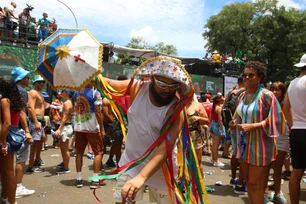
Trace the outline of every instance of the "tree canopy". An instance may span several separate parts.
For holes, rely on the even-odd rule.
[[[266,63],[268,68],[268,81],[274,81],[279,80],[284,82],[290,80],[296,76],[296,70],[292,65],[298,62],[300,58],[306,51],[306,29],[304,29],[306,25],[306,12],[292,8],[286,8],[283,6],[277,6],[277,0],[259,0],[254,3],[249,2],[245,3],[236,3],[224,6],[221,12],[216,15],[210,17],[205,26],[206,31],[202,35],[207,41],[206,47],[209,52],[217,50],[222,54],[234,53],[239,49],[245,54],[247,54],[249,59],[262,61]]]

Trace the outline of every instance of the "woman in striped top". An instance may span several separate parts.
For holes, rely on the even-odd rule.
[[[246,92],[242,93],[237,107],[236,122],[232,122],[230,125],[232,129],[237,128],[239,133],[237,137],[238,144],[237,149],[237,158],[241,158],[244,175],[247,184],[250,203],[255,204],[260,204],[264,203],[265,179],[269,172],[269,166],[276,158],[277,151],[275,141],[275,137],[285,132],[285,120],[280,106],[276,98],[272,92],[266,89],[261,88],[261,84],[266,74],[266,69],[264,64],[255,61],[251,61],[246,64],[243,74],[243,77],[246,89]]]

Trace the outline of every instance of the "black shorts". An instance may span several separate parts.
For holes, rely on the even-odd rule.
[[[105,144],[106,142],[107,146],[111,146],[113,144],[122,144],[123,140],[123,135],[121,131],[121,134],[112,135],[115,133],[114,131],[122,130],[121,129],[120,123],[108,123],[104,122],[104,127],[106,134],[106,136],[104,138]]]
[[[8,30],[13,31],[17,28],[18,24],[16,22],[10,21],[7,23],[7,26]]]
[[[306,152],[306,129],[292,129],[290,135],[290,141],[292,157],[292,167],[295,169],[305,169],[306,167],[306,156],[305,158]]]

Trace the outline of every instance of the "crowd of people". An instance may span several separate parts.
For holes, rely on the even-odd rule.
[[[49,126],[54,140],[53,146],[59,146],[62,154],[62,160],[56,167],[56,172],[60,174],[70,173],[70,147],[74,151],[76,158],[76,187],[83,187],[82,167],[84,151],[88,147],[89,156],[93,161],[93,179],[89,187],[94,189],[107,184],[98,180],[99,172],[106,166],[116,168],[121,167],[140,157],[158,138],[163,125],[167,118],[174,115],[178,97],[190,92],[191,86],[185,79],[189,76],[176,63],[173,58],[156,58],[151,60],[144,68],[150,66],[148,70],[141,69],[140,74],[149,73],[146,79],[132,81],[121,75],[117,80],[103,78],[114,90],[123,90],[129,86],[129,95],[120,99],[127,118],[127,134],[125,142],[119,120],[113,108],[113,103],[98,90],[96,81],[90,81],[83,92],[74,92],[67,89],[56,92],[54,101],[50,104],[45,101],[42,92],[46,81],[38,75],[33,81],[34,89],[28,92],[24,89],[30,84],[29,72],[20,67],[15,68],[9,77],[0,77],[1,111],[0,160],[2,193],[0,198],[7,203],[16,203],[16,199],[36,193],[21,184],[26,162],[29,161],[27,173],[36,173],[44,171],[41,167],[45,164],[41,157],[42,148],[48,148],[45,144]],[[231,169],[231,178],[229,182],[236,194],[247,194],[250,202],[254,204],[270,203],[288,203],[281,190],[281,178],[289,179],[290,204],[298,204],[300,197],[300,182],[306,167],[304,155],[306,142],[305,138],[306,116],[305,110],[306,74],[306,53],[295,66],[301,69],[300,75],[292,81],[288,88],[281,82],[274,82],[268,91],[262,84],[266,75],[266,67],[262,62],[248,61],[242,74],[237,80],[237,84],[225,97],[220,93],[214,96],[208,93],[201,93],[198,97],[194,96],[186,106],[186,113],[189,136],[195,151],[199,169],[203,172],[206,167],[202,165],[202,155],[211,155],[211,165],[217,167],[225,166],[218,158],[220,144],[223,149],[222,157],[230,159]],[[149,187],[150,202],[165,203],[173,203],[177,202],[169,194],[161,166],[166,161],[168,146],[172,148],[173,169],[181,168],[176,160],[178,140],[184,125],[184,114],[178,114],[169,129],[168,144],[165,140],[157,147],[152,155],[146,158],[136,167],[130,169],[118,177],[113,199],[119,204],[126,199],[130,201],[142,201],[144,188]],[[111,146],[110,155],[105,165],[101,164],[106,145]],[[273,171],[273,184],[268,185],[268,179],[271,167]],[[273,189],[275,193],[271,201],[268,195],[268,189]],[[50,117],[45,117],[48,108]],[[124,142],[123,154],[121,151]]]
[[[12,43],[12,45],[16,45],[16,43],[20,43],[25,46],[29,47],[31,43],[32,44],[36,44],[41,41],[45,39],[50,35],[57,30],[57,26],[56,21],[53,17],[52,21],[48,19],[48,13],[43,13],[41,18],[37,19],[31,15],[31,11],[34,9],[31,5],[27,5],[26,9],[25,7],[22,12],[18,14],[16,10],[17,6],[16,2],[12,2],[9,6],[4,7],[0,7],[0,43],[3,41],[7,41]]]
[[[211,54],[211,56],[207,56],[209,55],[207,52],[204,58],[206,60],[208,60],[214,64],[215,72],[228,73],[236,73],[237,75],[241,73],[239,72],[242,71],[246,63],[249,60],[246,53],[243,54],[239,49],[235,54],[230,53],[226,54],[221,54],[216,50],[214,50]]]

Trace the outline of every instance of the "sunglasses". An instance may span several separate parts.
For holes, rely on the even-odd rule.
[[[40,84],[45,84],[45,81],[35,81]]]
[[[158,80],[154,77],[153,77],[155,82],[157,86],[158,87],[162,89],[166,89],[167,87],[171,90],[174,91],[172,90],[177,90],[179,88],[179,84],[168,84],[164,82]]]
[[[254,75],[256,74],[251,73],[249,74],[242,74],[243,79],[244,78],[248,78],[247,77],[251,79],[256,76]]]

